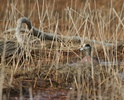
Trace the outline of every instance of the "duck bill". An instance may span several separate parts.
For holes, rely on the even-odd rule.
[[[83,51],[84,49],[85,48],[80,48],[80,51]]]

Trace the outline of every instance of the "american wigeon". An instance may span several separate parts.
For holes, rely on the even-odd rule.
[[[99,64],[99,62],[98,58],[92,56],[91,51],[92,51],[92,47],[88,44],[84,44],[80,49],[81,52],[82,50],[85,54],[85,56],[82,60],[83,65],[90,65],[88,64],[92,65],[90,64],[97,65]]]

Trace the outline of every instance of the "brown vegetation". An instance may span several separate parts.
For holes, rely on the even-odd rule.
[[[22,98],[25,96],[29,96],[26,98],[39,98],[47,100],[50,99],[68,99],[68,100],[77,98],[78,100],[83,99],[124,99],[123,76],[124,78],[123,71],[124,67],[122,63],[124,59],[124,41],[124,10],[123,6],[124,4],[123,0],[112,0],[111,2],[107,0],[99,1],[101,0],[51,0],[12,0],[8,0],[4,1],[0,0],[1,4],[0,9],[1,14],[0,17],[0,30],[1,32],[0,37],[2,42],[0,42],[0,52],[1,56],[0,73],[0,97],[6,98],[10,98],[15,99],[15,97]],[[28,29],[24,23],[22,26],[24,30],[21,34],[24,40],[24,44],[21,45],[21,52],[19,44],[16,39],[15,34],[15,29],[17,26],[17,20],[21,17],[25,17],[29,18],[32,23],[33,27],[35,27],[41,31],[54,37],[54,36],[67,37],[80,37],[81,41],[78,43],[73,43],[71,39],[65,41],[51,40],[47,40],[40,38],[33,34],[34,31]],[[79,52],[80,45],[85,44],[83,43],[88,43],[92,45],[94,49],[94,55],[98,57],[101,62],[107,62],[107,65],[94,66],[94,70],[92,75],[90,69],[83,69],[83,65],[77,64],[82,60],[83,54]],[[11,49],[20,52],[12,52],[8,54],[6,53],[5,49],[11,51]],[[87,80],[85,76],[88,72],[91,76]],[[93,75],[99,71],[99,75],[95,76]]]

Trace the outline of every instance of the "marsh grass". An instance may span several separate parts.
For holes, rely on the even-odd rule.
[[[30,98],[37,96],[43,96],[38,94],[37,95],[37,91],[43,92],[48,91],[45,89],[59,90],[63,90],[68,91],[67,95],[64,95],[68,100],[73,99],[83,100],[84,99],[98,99],[102,100],[107,99],[124,99],[124,93],[123,82],[118,77],[118,73],[123,71],[123,65],[117,62],[123,62],[123,48],[124,26],[124,6],[118,4],[118,7],[114,5],[111,1],[108,7],[104,6],[101,9],[97,3],[88,1],[84,3],[78,7],[79,2],[75,3],[72,0],[64,10],[58,12],[55,1],[52,3],[44,0],[41,2],[37,0],[32,3],[32,1],[23,1],[25,0],[17,1],[16,0],[12,2],[8,1],[5,11],[3,26],[4,26],[3,31],[16,27],[16,21],[20,16],[24,16],[29,17],[33,25],[41,30],[56,34],[70,36],[81,36],[82,40],[81,44],[75,44],[70,41],[65,42],[51,41],[42,39],[42,40],[39,39],[30,35],[30,31],[27,33],[22,33],[25,40],[25,44],[23,45],[24,51],[18,54],[17,53],[13,54],[6,62],[5,54],[7,52],[2,52],[0,69],[0,95],[6,93],[8,97],[12,95],[21,97],[19,98],[23,100],[23,96],[28,92]],[[84,54],[79,52],[80,45],[85,43],[89,43],[94,47],[93,51],[95,56],[99,58],[101,62],[103,61],[108,62],[112,62],[111,64],[94,66],[92,70],[87,68],[84,69],[82,65],[74,65],[71,67],[67,64],[80,62]],[[13,31],[4,35],[5,39],[13,41],[17,44]],[[98,41],[97,43],[91,42],[84,39],[86,37],[89,39]],[[104,43],[112,43],[116,45],[110,46],[105,46]],[[5,45],[3,51],[6,49],[6,45]],[[23,27],[26,28],[25,24]],[[18,46],[16,49],[18,50]],[[50,96],[52,97],[52,93]]]

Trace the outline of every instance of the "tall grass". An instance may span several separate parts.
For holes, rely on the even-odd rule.
[[[27,33],[22,33],[25,39],[24,50],[26,50],[18,55],[14,54],[5,64],[1,63],[1,78],[0,87],[5,90],[10,89],[20,91],[20,100],[23,94],[23,89],[29,92],[31,99],[33,91],[37,90],[39,91],[46,88],[61,89],[68,90],[68,95],[65,97],[68,99],[78,99],[76,100],[85,99],[98,99],[102,100],[107,99],[124,99],[124,92],[122,80],[118,79],[118,73],[122,74],[123,65],[117,62],[123,62],[123,48],[124,26],[124,6],[118,6],[119,8],[114,7],[112,2],[110,2],[108,7],[104,8],[97,8],[98,4],[97,5],[97,1],[93,3],[87,0],[87,2],[83,2],[78,8],[78,2],[76,6],[73,1],[65,8],[59,12],[56,10],[57,6],[55,0],[53,3],[48,1],[43,0],[42,2],[38,1],[24,1],[26,0],[16,1],[9,2],[11,1],[6,2],[8,6],[6,6],[3,25],[4,27],[4,31],[16,27],[16,23],[17,19],[23,16],[27,17],[31,20],[33,25],[43,31],[46,31],[54,34],[58,34],[64,36],[81,36],[82,40],[81,44],[73,43],[70,41],[63,42],[53,41],[46,41],[43,39],[41,40],[37,38],[30,35],[30,31]],[[92,72],[88,69],[82,66],[76,65],[74,67],[70,67],[66,64],[82,62],[81,61],[83,54],[79,52],[80,45],[85,43],[90,43],[93,47],[93,54],[99,58],[102,63],[104,61],[111,64],[106,65],[102,65],[94,66]],[[14,31],[4,35],[5,38],[12,41],[17,41],[14,35]],[[103,43],[113,43],[113,46],[107,46]],[[98,42],[93,42],[89,41],[89,40],[94,40]],[[2,90],[0,90],[0,95],[2,95]],[[22,27],[27,28],[25,25]],[[86,77],[87,74],[90,77]],[[70,91],[69,88],[73,88]],[[88,41],[85,39],[87,37]],[[38,90],[38,86],[40,87]]]

